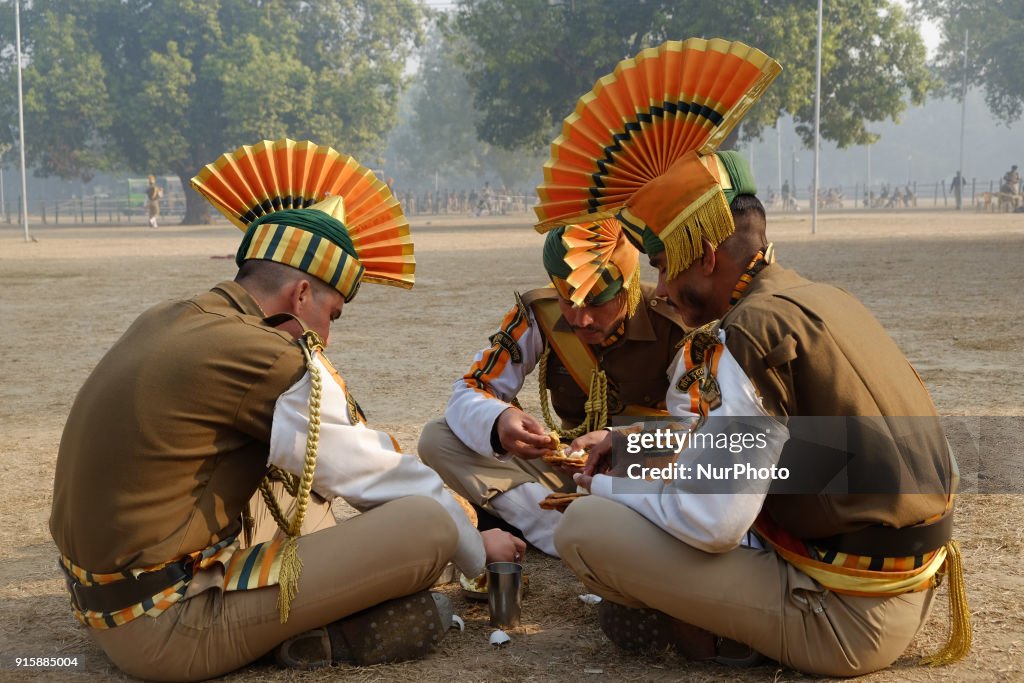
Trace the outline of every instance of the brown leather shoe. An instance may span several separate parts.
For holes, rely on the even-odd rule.
[[[280,644],[275,651],[275,659],[281,665],[289,668],[308,669],[318,668],[341,662],[368,665],[417,659],[432,651],[451,627],[453,611],[451,603],[446,596],[428,591],[422,592],[385,602],[322,627],[296,635]]]
[[[630,608],[604,599],[599,608],[599,623],[602,630],[613,643],[626,650],[635,652],[671,649],[688,659],[694,661],[712,660],[725,665],[741,667],[755,666],[765,661],[764,657],[745,644],[719,637],[708,631],[684,622],[657,610],[645,608]]]
[[[757,666],[769,662],[769,658],[744,643],[719,636],[716,641],[716,655],[714,659],[718,664],[739,668],[747,668]]]
[[[279,666],[295,669],[315,669],[324,667],[332,664],[332,650],[330,638],[326,628],[316,628],[289,638],[275,648],[274,653],[275,660]]]

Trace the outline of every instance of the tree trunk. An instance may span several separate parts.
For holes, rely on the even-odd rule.
[[[182,221],[182,225],[205,225],[211,222],[210,210],[210,205],[207,200],[195,191],[190,184],[191,174],[178,174],[184,190],[186,201],[186,208],[184,217]]]

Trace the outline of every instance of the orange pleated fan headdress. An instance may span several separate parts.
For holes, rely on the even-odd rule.
[[[634,312],[641,299],[638,251],[626,240],[620,222],[613,217],[590,223],[580,223],[558,227],[547,234],[543,254],[543,261],[553,285],[562,297],[577,307],[603,305],[625,291],[627,295],[629,315]]]
[[[389,187],[351,157],[308,141],[298,143],[288,138],[241,147],[206,166],[191,181],[191,185],[245,234],[235,259],[239,265],[250,259],[270,260],[295,267],[333,286],[350,302],[362,281],[411,288],[414,283],[415,262],[408,221]]]
[[[667,252],[669,276],[674,276],[702,254],[702,237],[716,246],[735,231],[728,202],[735,194],[755,191],[749,169],[738,154],[715,152],[782,69],[780,65],[762,52],[737,41],[691,39],[684,41],[670,41],[620,62],[613,72],[598,80],[593,89],[578,100],[574,113],[563,122],[562,132],[551,145],[551,158],[544,166],[544,182],[538,187],[537,230],[543,233],[558,226],[617,216],[631,242],[648,253]]]

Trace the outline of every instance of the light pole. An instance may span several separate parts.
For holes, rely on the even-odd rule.
[[[0,216],[6,216],[5,190],[4,183],[4,165],[3,156],[9,148],[5,144],[0,144]]]
[[[960,179],[960,194],[962,197],[963,191],[963,184],[965,176],[964,169],[964,152],[966,109],[967,77],[968,45],[969,32],[965,28],[964,43],[963,66],[963,75],[961,95],[962,103],[961,111],[960,154],[958,171]],[[957,211],[962,210],[962,202],[958,202]]]
[[[28,224],[28,203],[26,175],[23,105],[21,45],[20,18],[20,0],[15,0],[16,38],[17,80],[20,149],[22,210],[22,219],[24,230],[24,237],[26,242],[31,241]]]
[[[791,169],[791,195],[793,199],[793,205],[796,209],[796,192],[797,188],[796,179],[796,165],[798,161],[798,158],[796,154],[796,148],[794,145],[792,148]]]
[[[777,118],[776,123],[777,153],[777,179],[780,195],[781,193],[781,188],[783,180],[782,177],[782,156],[781,131],[778,119]]]
[[[812,211],[811,233],[815,235],[818,209],[820,146],[820,118],[822,51],[823,0],[818,0],[817,19],[816,67],[815,74],[816,83],[815,90],[814,125],[814,162],[811,203]]]
[[[867,146],[867,186],[865,191],[867,199],[867,208],[873,208],[873,203],[871,193],[872,174],[871,159],[871,152],[872,144],[870,141]]]

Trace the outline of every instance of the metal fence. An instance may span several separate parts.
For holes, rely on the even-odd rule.
[[[129,202],[126,198],[92,196],[83,198],[61,199],[36,199],[30,198],[28,206],[30,223],[60,225],[91,224],[145,224],[147,220],[147,211],[145,205],[135,202]],[[181,221],[185,213],[185,203],[182,197],[161,200],[160,205],[161,220],[172,223]],[[7,201],[0,210],[3,219],[7,224],[19,222],[22,209],[21,198],[19,197],[12,201]]]
[[[869,186],[862,184],[818,188],[818,210],[919,209],[956,209],[957,203],[954,189],[949,181],[912,181],[905,184],[874,183]],[[1000,181],[971,178],[965,180],[961,193],[961,203],[964,208],[980,211],[1013,211],[1024,206],[1024,193],[1011,194],[999,191]],[[799,188],[790,192],[785,184],[782,190],[769,187],[765,192],[759,195],[768,209],[778,211],[806,211],[811,209],[812,187]]]
[[[857,210],[956,209],[956,199],[947,181],[915,182],[903,185],[872,184],[821,188],[819,192],[819,210]],[[30,199],[28,210],[30,223],[54,225],[115,224],[135,225],[147,224],[147,213],[144,205],[124,198],[92,196],[72,199]],[[467,196],[452,195],[439,197],[399,192],[399,198],[407,215],[458,215],[475,216],[528,214],[536,200],[533,195],[495,195],[488,200],[476,198],[471,202]],[[962,202],[964,209],[983,211],[1013,211],[1024,207],[1024,193],[1014,195],[999,192],[1000,181],[971,179],[964,183]],[[759,195],[769,211],[810,211],[811,188],[801,188],[787,194],[770,186]],[[185,214],[185,202],[183,196],[160,201],[161,221],[170,224],[180,222]],[[7,225],[20,223],[21,197],[0,206],[0,217]]]
[[[525,214],[529,212],[536,200],[536,196],[519,193],[497,193],[486,195],[475,192],[441,190],[432,192],[399,191],[397,196],[407,216],[428,215],[461,215],[472,216]]]

